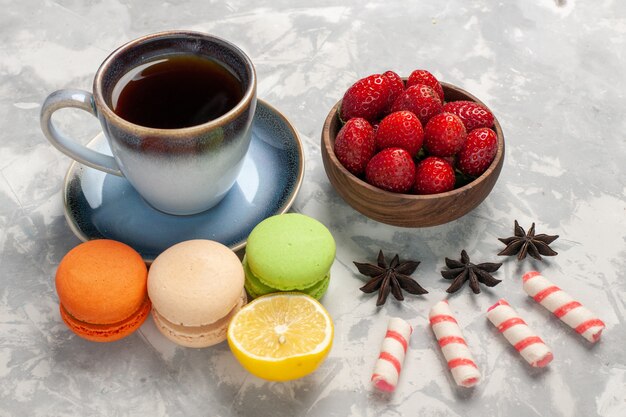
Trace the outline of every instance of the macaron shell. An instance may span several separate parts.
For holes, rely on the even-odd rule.
[[[129,335],[139,328],[147,318],[151,308],[151,304],[149,299],[145,297],[144,301],[136,312],[126,319],[116,323],[108,324],[92,324],[81,321],[70,315],[63,305],[60,305],[60,310],[61,318],[70,329],[76,334],[82,338],[96,342],[111,342],[119,340]]]
[[[214,345],[226,340],[227,329],[233,316],[247,303],[246,291],[242,291],[240,300],[231,311],[223,318],[209,325],[191,327],[178,325],[169,321],[161,315],[153,308],[152,315],[155,325],[162,334],[171,341],[182,346],[194,348],[201,348]]]
[[[265,285],[259,278],[254,275],[248,266],[246,258],[244,257],[242,264],[244,268],[245,276],[245,282],[244,286],[251,298],[257,298],[263,295],[278,292],[280,292],[280,290]],[[294,289],[293,291],[301,292],[309,295],[319,300],[325,293],[328,287],[330,279],[330,273],[328,272],[323,278],[309,287],[300,289]]]
[[[285,291],[309,287],[325,276],[334,261],[336,248],[334,239],[328,229],[320,222],[310,217],[296,213],[288,213],[267,218],[256,226],[248,237],[246,252],[247,261],[250,269],[263,283],[270,287]]]
[[[141,307],[146,296],[147,267],[139,254],[129,246],[117,241],[102,239],[85,242],[70,250],[61,261],[56,272],[56,289],[60,302],[71,316],[80,321],[93,324],[107,324],[120,322],[135,314]]]
[[[244,284],[244,274],[242,265],[235,253],[220,243],[207,240],[191,240],[174,245],[157,257],[151,266],[148,277],[148,293],[154,307],[162,317],[175,324],[190,327],[209,325],[225,317],[239,302]]]

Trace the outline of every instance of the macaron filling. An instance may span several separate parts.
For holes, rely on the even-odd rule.
[[[63,304],[60,304],[60,313],[63,320],[67,326],[80,336],[87,339],[109,340],[111,341],[119,339],[129,334],[141,326],[147,317],[151,309],[151,303],[147,295],[137,310],[128,317],[120,321],[112,323],[101,323],[103,324],[90,323],[79,319],[70,313]]]
[[[282,291],[268,285],[260,278],[253,273],[250,268],[245,256],[242,263],[246,277],[244,286],[249,295],[253,298],[257,298],[263,295]],[[320,279],[309,286],[292,290],[307,294],[317,299],[322,297],[328,287],[330,276],[330,271]]]
[[[161,332],[169,339],[176,343],[191,347],[204,347],[216,344],[226,339],[226,334],[228,326],[233,317],[246,303],[247,298],[244,290],[241,297],[227,315],[214,322],[198,326],[186,326],[183,324],[178,324],[171,321],[159,313],[156,309],[152,309],[152,313],[155,323]]]

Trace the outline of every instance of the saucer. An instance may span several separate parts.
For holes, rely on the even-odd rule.
[[[264,101],[258,100],[252,127],[252,137],[250,146],[237,181],[224,199],[215,207],[202,213],[189,216],[176,216],[163,213],[153,208],[143,200],[125,178],[115,176],[73,162],[68,170],[64,184],[64,209],[67,222],[76,236],[83,241],[106,238],[120,241],[129,245],[139,252],[148,263],[170,246],[183,241],[194,239],[207,239],[217,241],[236,251],[245,247],[247,236],[258,223],[269,216],[286,212],[294,201],[303,179],[304,169],[304,156],[302,144],[295,129],[280,112]],[[106,139],[101,132],[86,146],[99,152],[112,155]]]

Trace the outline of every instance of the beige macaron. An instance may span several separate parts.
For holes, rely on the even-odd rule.
[[[244,287],[244,273],[242,265],[235,253],[220,243],[208,240],[190,240],[172,246],[158,256],[151,265],[148,276],[148,294],[153,306],[152,315],[156,325],[163,335],[174,342],[183,346],[199,348],[214,345],[225,340],[228,326],[232,317],[247,302]]]

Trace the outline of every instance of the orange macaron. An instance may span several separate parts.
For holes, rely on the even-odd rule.
[[[124,338],[140,327],[150,313],[151,305],[147,295],[147,267],[139,254],[129,246],[120,242],[102,239],[89,241],[79,245],[66,254],[59,264],[56,275],[56,288],[60,304],[61,317],[67,326],[80,337],[97,342],[109,342]]]

